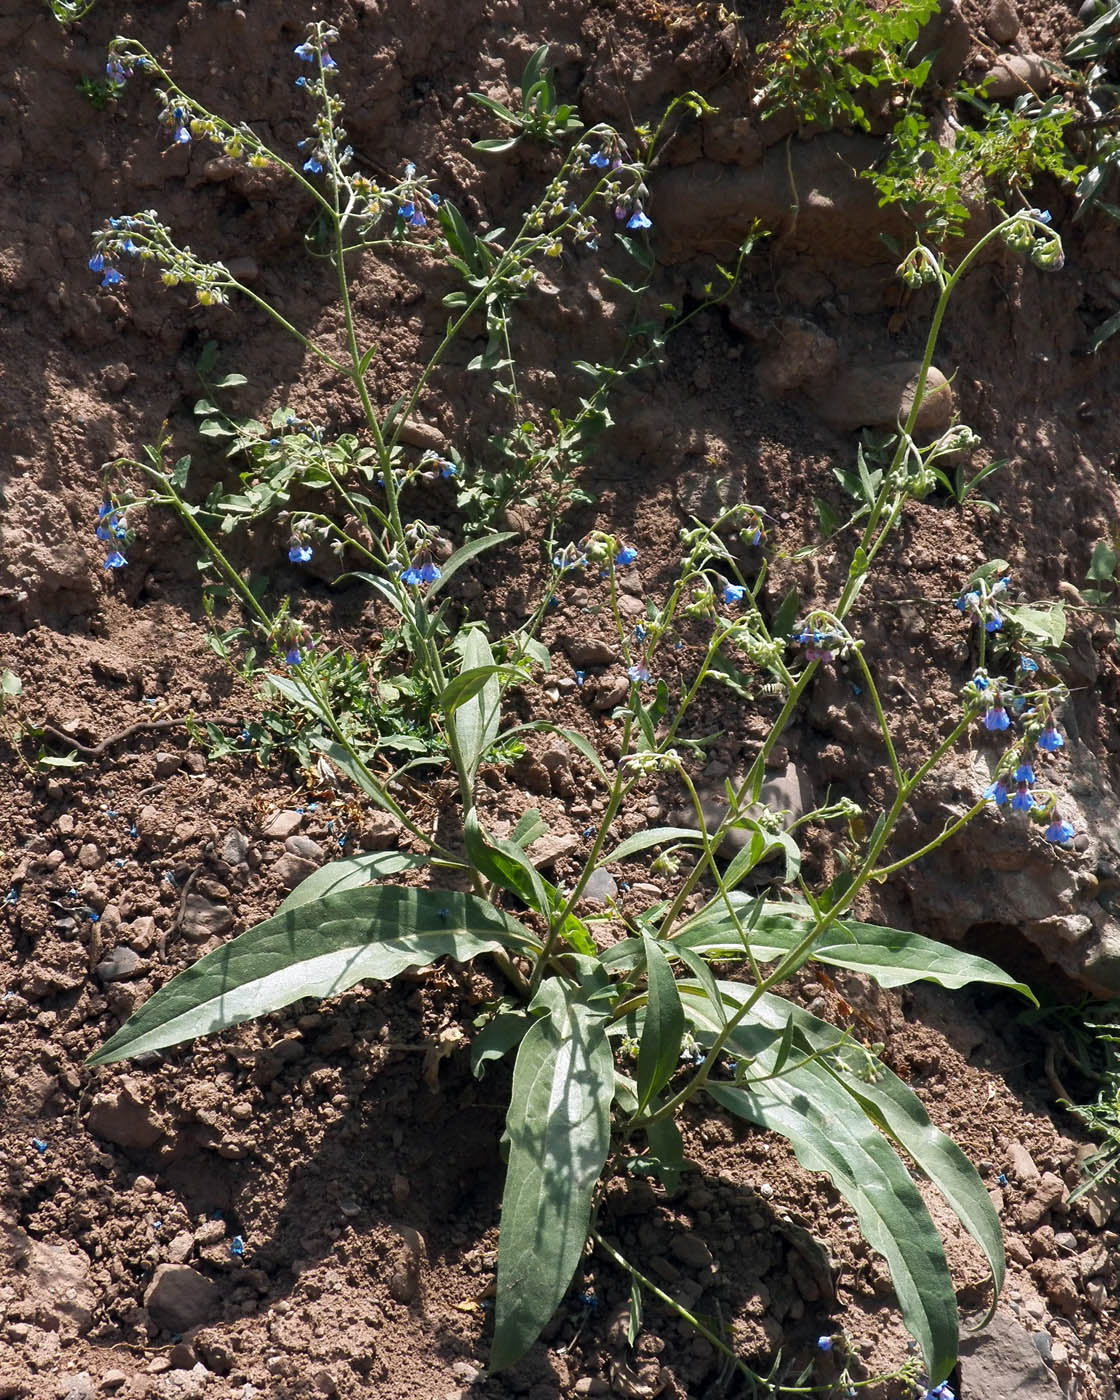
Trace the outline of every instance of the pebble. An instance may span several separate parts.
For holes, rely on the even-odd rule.
[[[1020,28],[1020,20],[1013,0],[993,0],[987,7],[984,19],[984,27],[989,36],[998,43],[1007,44],[1016,38]]]
[[[219,1290],[215,1284],[196,1270],[186,1265],[165,1264],[157,1267],[153,1280],[144,1294],[144,1304],[153,1322],[171,1333],[182,1333],[206,1320],[217,1305]]]
[[[77,861],[80,867],[85,870],[92,870],[98,868],[103,863],[103,855],[97,843],[90,842],[82,845],[78,853]]]
[[[232,829],[225,836],[221,850],[221,859],[228,866],[235,867],[245,862],[249,849],[249,838],[240,830]]]
[[[186,899],[180,928],[188,939],[198,942],[227,933],[234,923],[233,915],[228,906],[210,900],[200,894],[191,892]]]
[[[1019,1141],[1013,1141],[1008,1148],[1008,1164],[1009,1174],[1022,1184],[1033,1181],[1038,1181],[1040,1177],[1040,1172],[1026,1148]]]
[[[303,814],[290,808],[273,813],[265,822],[262,834],[271,839],[285,840],[297,831],[303,820]]]
[[[97,975],[102,982],[108,982],[125,980],[134,976],[142,969],[143,961],[139,953],[125,944],[113,949],[106,958],[97,964],[96,971]]]
[[[326,853],[322,846],[310,838],[302,835],[295,835],[286,839],[284,848],[287,853],[305,860],[320,863],[326,858]]]
[[[618,894],[618,886],[612,875],[604,867],[594,870],[586,883],[581,900],[602,903],[616,899]]]
[[[318,867],[316,862],[303,858],[286,851],[276,862],[274,868],[277,877],[284,888],[290,890],[317,871]]]
[[[143,1090],[136,1080],[124,1079],[115,1090],[96,1094],[89,1109],[87,1124],[91,1132],[105,1140],[127,1149],[143,1150],[152,1147],[163,1135],[163,1130],[155,1115],[155,1109],[143,1096]]]
[[[600,638],[573,636],[568,634],[561,638],[561,645],[576,669],[592,666],[609,664],[615,660],[615,649]]]
[[[154,775],[157,780],[165,780],[173,776],[181,768],[181,757],[177,754],[165,751],[160,751],[155,754]]]
[[[145,1195],[153,1193],[155,1189],[155,1184],[152,1179],[142,1174],[138,1174],[134,1179],[133,1184],[133,1188],[138,1194]]]
[[[1002,99],[1014,97],[1030,92],[1044,94],[1051,85],[1050,75],[1044,63],[1035,53],[1001,55],[993,64],[980,87],[981,94],[988,99]]]

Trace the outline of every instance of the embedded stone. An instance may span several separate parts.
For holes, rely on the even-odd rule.
[[[182,1333],[204,1322],[210,1317],[217,1306],[219,1291],[216,1284],[188,1265],[165,1264],[157,1267],[153,1280],[144,1294],[144,1304],[154,1324],[172,1333]]]
[[[895,427],[906,420],[913,402],[921,362],[907,360],[872,368],[856,366],[844,370],[831,381],[827,389],[815,397],[817,411],[829,425],[840,431],[852,431],[866,427]],[[931,365],[915,425],[915,432],[922,435],[938,434],[950,425],[954,410],[952,389],[944,374]]]
[[[181,927],[186,937],[197,942],[225,934],[233,926],[234,918],[228,906],[210,900],[198,893],[190,893],[185,901]]]

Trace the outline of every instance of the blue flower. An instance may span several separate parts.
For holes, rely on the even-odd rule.
[[[302,167],[304,171],[315,174],[321,173],[323,169],[321,162],[314,156],[310,156]]]
[[[974,591],[965,591],[955,601],[953,606],[962,613],[978,606],[980,601],[978,592]]]
[[[1064,746],[1064,739],[1051,720],[1044,728],[1037,741],[1037,746],[1041,749],[1048,752],[1055,752]]]
[[[987,710],[984,719],[985,728],[991,731],[1006,731],[1010,724],[1010,719],[1002,704],[998,704]]]
[[[438,566],[431,562],[426,562],[420,566],[420,577],[422,582],[426,584],[436,582],[441,576],[441,570]]]
[[[609,157],[601,150],[589,157],[588,164],[589,166],[601,169],[605,169],[609,167]]]
[[[416,228],[426,226],[427,220],[425,216],[419,207],[415,207],[411,216],[408,221],[410,226]]]
[[[998,581],[991,586],[990,593],[993,597],[1007,591],[1010,584],[1010,575],[1008,575]]]
[[[922,1398],[922,1400],[955,1400],[955,1395],[948,1383],[944,1382],[928,1390]]]
[[[627,670],[627,674],[631,682],[640,683],[646,683],[650,681],[651,677],[649,670],[644,663],[640,663],[630,666]]]
[[[998,806],[1002,806],[1008,801],[1008,789],[1003,779],[996,779],[983,793],[984,798],[992,801]]]
[[[121,246],[121,251],[130,256],[137,256],[140,252],[139,248],[129,236]]]
[[[449,479],[454,478],[457,474],[457,468],[452,462],[441,459],[440,472],[441,479]]]
[[[288,553],[289,561],[293,563],[308,563],[312,557],[313,550],[311,545],[298,540],[293,540],[290,545]]]
[[[285,662],[289,665],[298,665],[301,661],[301,653],[298,647],[294,645],[288,649],[285,655]]]
[[[635,209],[626,224],[627,228],[632,230],[645,229],[652,227],[652,222],[640,207]]]
[[[1066,821],[1055,815],[1049,826],[1044,830],[1044,835],[1047,840],[1060,845],[1067,845],[1075,835],[1075,829],[1071,822]]]
[[[414,203],[408,201],[397,210],[398,217],[402,218],[406,220],[411,220],[416,211]]]
[[[126,81],[129,74],[118,57],[114,54],[105,65],[105,71],[110,80],[119,85],[123,85]]]
[[[48,1149],[48,1144],[46,1141],[36,1138],[32,1138],[32,1147],[41,1155],[46,1153]]]
[[[585,684],[586,673],[582,670],[575,670],[574,676],[577,686],[581,687]]]
[[[1035,782],[1035,776],[1033,768],[1030,764],[1019,764],[1013,775],[1014,782],[1032,784]]]
[[[308,84],[306,77],[301,74],[295,81],[295,86],[306,88]]]
[[[191,134],[188,128],[184,125],[180,124],[176,129],[174,135],[174,139],[177,144],[185,144],[191,142]]]
[[[410,180],[415,177],[417,168],[414,162],[409,161],[405,163],[404,172],[404,180]]]
[[[237,1235],[231,1240],[229,1248],[232,1257],[239,1258],[243,1256],[245,1247],[243,1237]]]
[[[99,272],[103,271],[105,264],[104,256],[101,252],[97,252],[88,260],[88,269],[94,272]]]
[[[638,551],[634,548],[630,546],[625,546],[619,550],[615,558],[615,564],[619,566],[627,566],[635,561],[638,555]]]
[[[1038,663],[1031,658],[1026,656],[1019,657],[1019,670],[1025,674],[1034,674],[1039,670]]]
[[[820,1336],[817,1340],[816,1345],[818,1350],[822,1352],[830,1352],[833,1348],[833,1339],[829,1336]]]
[[[118,551],[112,551],[105,560],[103,567],[107,570],[114,570],[124,567],[127,563],[127,559]]]
[[[744,586],[729,583],[724,586],[722,593],[722,599],[725,604],[736,604],[742,601],[746,591]]]
[[[1024,811],[1030,811],[1035,805],[1034,797],[1025,781],[1019,781],[1015,796],[1011,800],[1011,805],[1015,810]]]
[[[993,633],[999,631],[1003,625],[1003,621],[1002,617],[998,612],[994,612],[985,622],[985,630],[989,633]]]
[[[109,267],[105,271],[100,284],[102,287],[118,285],[124,281],[123,275],[116,269]]]
[[[324,47],[321,54],[321,59],[323,70],[337,70],[338,65],[334,60],[325,47]]]
[[[401,582],[408,586],[419,586],[422,581],[420,570],[414,566],[410,566],[401,573]]]
[[[982,691],[987,689],[990,683],[989,678],[981,672],[977,671],[973,677],[972,682],[976,689]]]
[[[306,42],[294,48],[293,52],[301,61],[308,62],[313,62],[315,57],[315,50],[311,43]]]
[[[439,205],[441,201],[441,197],[436,191],[428,191],[428,197],[433,205]]]

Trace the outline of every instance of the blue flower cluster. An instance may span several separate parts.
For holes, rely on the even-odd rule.
[[[112,546],[104,562],[104,569],[115,570],[124,567],[128,560],[116,545],[128,542],[129,530],[121,508],[106,499],[99,508],[95,534],[98,539],[104,543]]]
[[[438,565],[428,561],[418,563],[414,562],[401,573],[401,580],[406,586],[417,587],[436,582],[441,576],[441,571]]]
[[[986,632],[995,633],[1003,628],[1003,618],[994,600],[1007,591],[1010,584],[1010,575],[1006,575],[988,587],[982,584],[979,588],[966,590],[956,599],[953,605],[957,610],[973,619],[978,624],[982,623]]]

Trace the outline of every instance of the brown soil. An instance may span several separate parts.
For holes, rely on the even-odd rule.
[[[178,722],[189,712],[234,734],[265,705],[208,647],[193,550],[172,520],[147,512],[123,571],[107,575],[93,531],[104,461],[153,441],[164,421],[196,457],[200,493],[226,469],[192,432],[193,363],[207,338],[248,381],[236,408],[263,415],[286,403],[337,433],[355,425],[343,390],[250,308],[206,310],[138,275],[124,292],[100,291],[87,268],[90,230],[112,214],[153,206],[200,253],[253,260],[260,294],[280,301],[289,320],[327,335],[339,322],[328,276],[302,245],[307,209],[268,180],[216,181],[201,149],[168,146],[142,82],[101,114],[75,88],[100,73],[109,36],[134,33],[215,110],[245,116],[287,149],[303,135],[289,69],[307,6],[104,1],[68,32],[33,4],[0,16],[3,315],[1,657],[24,684],[9,719],[48,728],[48,753],[77,746],[80,768],[32,769],[37,745],[4,734],[2,1046],[5,1258],[0,1263],[0,1397],[297,1397],[710,1396],[739,1393],[712,1347],[655,1302],[632,1349],[620,1319],[629,1281],[595,1253],[541,1343],[510,1373],[485,1375],[502,1169],[499,1149],[506,1070],[471,1079],[465,1048],[478,1007],[495,991],[483,973],[440,968],[282,1014],[133,1066],[87,1072],[82,1061],[153,990],[215,943],[188,915],[196,896],[232,911],[235,932],[272,913],[285,890],[269,819],[286,810],[329,857],[384,838],[349,797],[244,758],[211,759]],[[1001,513],[912,504],[855,622],[885,680],[904,755],[915,756],[938,731],[970,664],[953,598],[976,563],[1002,554],[1027,599],[1082,581],[1092,548],[1116,522],[1115,430],[1120,338],[1090,358],[1087,337],[1117,306],[1116,226],[1094,215],[1071,227],[1066,195],[1042,191],[1067,242],[1065,272],[1045,275],[1008,256],[979,267],[950,311],[938,357],[986,459],[1012,459],[988,484]],[[606,527],[639,549],[628,596],[665,596],[698,480],[731,477],[768,516],[775,603],[793,581],[807,601],[831,596],[843,550],[791,557],[816,531],[814,495],[846,510],[830,468],[852,464],[855,436],[829,426],[798,393],[762,392],[792,315],[814,322],[857,364],[917,356],[931,306],[925,294],[900,299],[889,263],[853,254],[856,215],[822,243],[803,224],[764,246],[728,308],[703,313],[671,341],[665,366],[618,391],[615,423],[582,480],[595,503],[572,514],[565,538]],[[644,122],[689,85],[712,94],[724,126],[682,128],[663,178],[692,167],[701,191],[750,113],[749,52],[776,23],[776,8],[731,20],[716,6],[621,0],[496,0],[485,5],[349,0],[335,19],[352,144],[375,173],[415,159],[480,227],[523,209],[549,166],[539,151],[485,161],[469,145],[492,130],[464,94],[499,91],[546,40],[562,87],[590,121]],[[872,1041],[981,1170],[1005,1225],[1010,1272],[1002,1308],[1034,1336],[1065,1395],[1105,1400],[1120,1382],[1112,1200],[1066,1203],[1087,1138],[1058,1100],[1047,1039],[1019,1020],[1023,1002],[1004,992],[876,991],[856,977],[806,977],[794,994]],[[686,1123],[687,1154],[699,1165],[676,1198],[618,1171],[605,1188],[599,1228],[762,1367],[797,1376],[823,1333],[846,1333],[861,1377],[900,1366],[908,1351],[886,1273],[829,1183],[800,1169],[784,1142],[716,1115]],[[533,402],[574,401],[573,357],[608,357],[618,342],[618,313],[594,291],[590,259],[557,264],[554,292],[525,302],[518,352]],[[364,325],[385,327],[375,371],[378,402],[397,399],[443,329],[442,276],[423,249],[366,261],[356,302]],[[823,789],[873,805],[887,787],[866,728],[829,729],[853,691],[839,671],[788,734],[786,748]],[[531,805],[576,846],[556,871],[570,877],[599,797],[587,771],[550,786],[537,762],[492,772],[489,816],[510,823]],[[279,533],[239,547],[325,638],[358,650],[375,645],[364,597],[288,567]],[[1099,618],[1070,614],[1082,679],[1070,707],[1079,737],[1116,781],[1117,654]],[[458,347],[418,410],[467,456],[483,460],[502,405],[465,365],[483,343]],[[458,602],[500,631],[524,618],[544,575],[535,520],[525,537],[479,564]],[[705,691],[695,734],[720,734],[706,757],[713,782],[752,755],[772,709]],[[205,1325],[174,1336],[145,1305],[156,1268],[185,1262],[214,1284]],[[663,209],[675,232],[658,299],[686,303],[710,277],[718,227],[682,245],[681,209]],[[593,666],[585,688],[526,692],[522,705],[610,745]],[[573,583],[543,632],[567,678],[564,640],[600,628],[595,588]],[[1078,23],[1066,8],[1040,0],[1022,5],[1023,46],[1054,58]],[[1070,989],[1013,931],[969,944],[1058,995]],[[983,1267],[966,1237],[939,1214],[965,1314],[986,1309]],[[675,798],[652,786],[621,832],[660,820]],[[127,979],[106,981],[94,969],[123,944],[140,955]],[[414,795],[433,820],[454,806],[450,785],[436,781]],[[831,869],[830,837],[816,832],[806,854],[815,873]],[[906,919],[906,881],[869,914]],[[974,62],[991,48],[969,3]],[[621,877],[649,886],[649,867],[637,861]],[[450,492],[434,508],[455,520]]]

